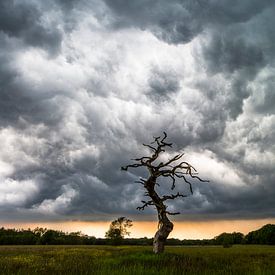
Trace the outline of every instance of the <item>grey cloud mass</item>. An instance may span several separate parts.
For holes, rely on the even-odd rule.
[[[44,48],[50,54],[56,54],[60,47],[62,39],[62,35],[59,29],[52,22],[48,22],[45,14],[39,8],[34,2],[30,1],[20,1],[12,0],[10,1],[4,0],[0,2],[0,31],[10,38],[14,38],[20,40],[28,45],[36,47],[36,46]]]
[[[225,1],[212,0],[182,1],[178,0],[166,1],[87,0],[73,1],[7,1],[0,1],[0,219],[60,219],[85,217],[91,219],[122,215],[152,215],[155,209],[147,209],[142,214],[136,210],[144,193],[140,185],[133,182],[140,176],[146,177],[146,172],[141,169],[127,173],[120,171],[120,166],[127,164],[131,158],[149,154],[142,144],[150,141],[152,137],[166,131],[174,147],[164,157],[184,151],[186,158],[199,170],[202,177],[209,179],[209,183],[194,182],[194,195],[171,203],[169,207],[183,213],[177,219],[238,218],[253,218],[274,217],[275,209],[275,113],[274,53],[275,47],[275,10],[274,1]],[[159,191],[163,193],[169,192],[169,183],[164,181]],[[188,187],[179,183],[178,189],[189,194]]]

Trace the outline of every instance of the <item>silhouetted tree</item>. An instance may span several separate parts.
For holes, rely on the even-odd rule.
[[[232,233],[222,233],[214,238],[215,240],[215,244],[222,245],[225,247],[230,247],[234,244],[239,244],[243,243],[244,237],[244,235],[242,233],[238,232],[234,232]]]
[[[170,179],[172,183],[171,190],[175,189],[176,178],[182,179],[189,187],[192,194],[193,192],[191,182],[188,181],[188,177],[204,182],[206,182],[198,177],[196,170],[192,165],[185,161],[177,162],[182,158],[183,154],[178,154],[165,162],[158,161],[161,153],[164,152],[166,147],[172,147],[172,143],[166,142],[167,135],[164,131],[164,137],[154,137],[154,141],[150,144],[143,144],[144,146],[149,148],[152,155],[134,159],[135,163],[120,168],[126,171],[130,168],[144,167],[148,170],[149,174],[147,179],[140,178],[138,182],[142,184],[146,190],[145,194],[150,199],[146,201],[142,201],[143,205],[136,208],[139,210],[143,210],[148,206],[153,206],[157,209],[159,223],[158,230],[154,236],[153,249],[154,253],[160,253],[164,251],[165,242],[173,228],[173,224],[169,219],[167,215],[175,215],[180,213],[178,212],[171,212],[167,210],[167,205],[164,203],[168,200],[173,200],[180,197],[186,197],[186,195],[179,192],[173,194],[160,196],[157,192],[155,188],[159,184],[157,181],[161,176]]]
[[[264,244],[275,245],[275,225],[271,224],[268,224],[257,230],[249,232],[246,236],[245,239],[245,243],[250,244]]]
[[[242,244],[244,240],[244,234],[240,232],[233,232],[232,235],[233,240],[233,244]]]
[[[111,243],[116,245],[120,244],[123,238],[127,235],[128,235],[129,237],[130,233],[128,230],[128,228],[132,227],[132,222],[131,220],[124,217],[119,217],[118,219],[111,222],[109,230],[106,232],[105,237],[110,240],[111,240]]]

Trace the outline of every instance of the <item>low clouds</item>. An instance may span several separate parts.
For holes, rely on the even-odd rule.
[[[52,1],[45,3],[38,1],[3,1],[0,5],[0,62],[0,175],[1,203],[0,218],[60,218],[85,216],[90,218],[137,214],[136,208],[143,197],[143,189],[134,182],[138,176],[146,176],[145,172],[140,170],[123,173],[119,168],[132,158],[148,154],[141,144],[165,130],[174,146],[172,154],[184,150],[187,158],[211,183],[194,183],[194,195],[170,204],[170,208],[181,211],[186,218],[227,217],[274,217],[274,166],[275,162],[274,129],[274,41],[273,21],[274,5],[272,1],[168,1],[107,1]],[[180,185],[178,189],[188,193],[188,186]],[[160,192],[166,192],[169,188],[166,182]],[[147,209],[144,213],[151,214],[155,211]]]

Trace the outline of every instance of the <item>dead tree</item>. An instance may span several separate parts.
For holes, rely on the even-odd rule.
[[[130,168],[144,167],[148,169],[149,175],[147,179],[140,178],[137,182],[142,184],[146,190],[145,195],[150,198],[146,201],[142,200],[143,205],[136,208],[139,210],[143,210],[148,206],[153,206],[157,209],[159,225],[158,229],[154,237],[153,248],[154,253],[163,253],[165,242],[173,228],[173,223],[169,220],[168,215],[174,215],[181,214],[178,212],[171,212],[167,210],[167,205],[164,203],[168,200],[173,200],[180,197],[186,197],[186,195],[179,192],[173,194],[160,196],[155,189],[159,183],[157,182],[158,178],[163,177],[167,178],[171,180],[171,190],[174,190],[177,178],[182,180],[189,186],[191,194],[193,193],[192,184],[188,179],[191,178],[204,182],[206,181],[197,176],[197,171],[192,165],[185,161],[179,161],[183,156],[185,154],[178,154],[165,162],[156,163],[161,153],[164,152],[166,147],[172,147],[172,143],[166,142],[167,135],[164,131],[164,137],[154,137],[154,141],[150,144],[143,144],[144,146],[149,148],[151,152],[150,156],[133,159],[135,163],[120,168],[126,171]]]

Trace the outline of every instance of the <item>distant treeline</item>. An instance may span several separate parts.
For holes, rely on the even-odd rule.
[[[33,230],[29,229],[28,230],[6,229],[2,227],[0,230],[0,245],[74,245],[105,245],[112,244],[112,241],[107,239],[93,237],[83,234],[80,232],[65,233],[61,231],[52,230],[44,228],[37,228]],[[262,244],[275,245],[275,225],[267,224],[258,230],[250,232],[246,235],[239,232],[229,233],[223,233],[213,239],[197,240],[191,240],[167,239],[167,245],[222,245],[226,247],[235,244]],[[127,238],[122,240],[121,244],[126,245],[152,245],[153,239],[144,237],[145,238]]]

